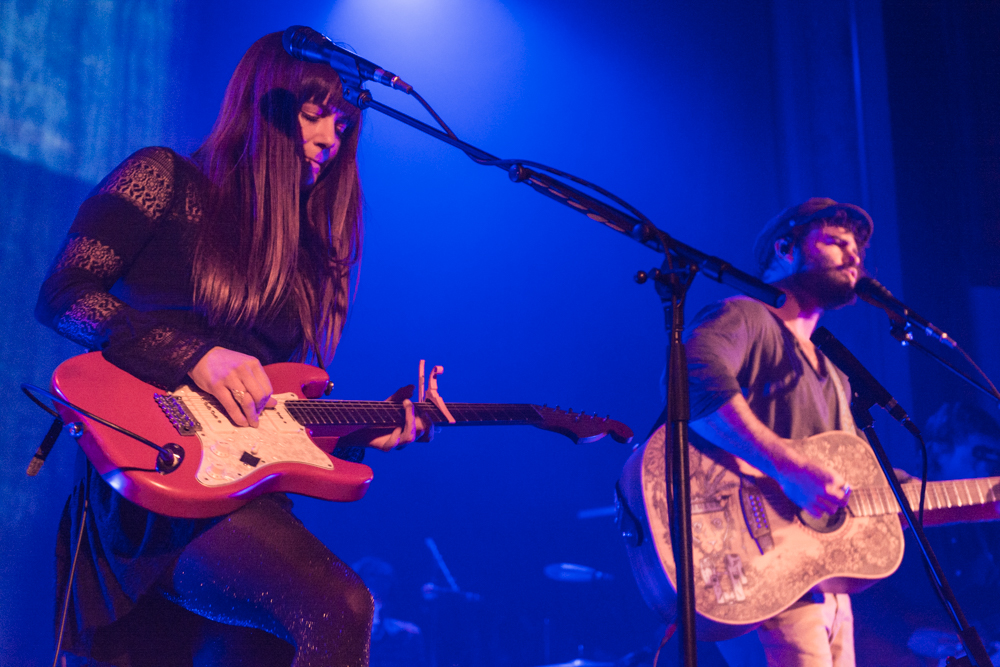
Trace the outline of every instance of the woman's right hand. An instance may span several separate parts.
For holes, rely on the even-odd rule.
[[[260,413],[264,408],[274,404],[271,383],[259,361],[254,357],[225,348],[216,346],[203,356],[188,374],[197,387],[215,397],[223,407],[232,421],[238,426],[258,426]]]

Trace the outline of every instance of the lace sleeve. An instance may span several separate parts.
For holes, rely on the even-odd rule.
[[[166,218],[174,197],[174,154],[168,149],[141,150],[129,158],[104,179],[81,207],[67,238],[42,287],[36,311],[39,320],[71,340],[91,350],[103,350],[107,359],[139,378],[165,389],[172,389],[184,382],[186,374],[213,344],[210,340],[159,321],[154,316],[131,307],[110,293],[113,286],[127,271],[160,225],[170,224]]]

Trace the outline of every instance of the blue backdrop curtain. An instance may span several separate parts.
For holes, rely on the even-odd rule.
[[[4,416],[0,437],[0,495],[3,505],[0,527],[0,663],[7,665],[41,664],[51,655],[54,559],[54,530],[72,479],[76,447],[64,437],[39,477],[27,478],[24,469],[52,419],[22,396],[17,384],[28,381],[47,389],[49,376],[58,362],[81,350],[35,322],[33,311],[39,285],[79,205],[96,182],[130,152],[144,145],[161,143],[173,24],[182,4],[164,0],[111,0],[72,2],[19,0],[0,2],[0,218],[3,230],[0,240],[0,395]]]

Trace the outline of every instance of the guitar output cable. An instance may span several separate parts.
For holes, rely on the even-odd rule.
[[[71,410],[137,441],[157,451],[156,470],[162,474],[172,472],[179,467],[184,458],[184,449],[175,443],[171,443],[161,446],[125,428],[108,421],[57,396],[34,385],[23,383],[19,387],[34,403],[56,418],[61,425],[62,421],[60,415],[37,398],[33,392],[41,394],[53,401]],[[48,441],[48,435],[35,456],[43,461],[49,451],[42,451]],[[50,435],[55,427],[55,422],[50,430]],[[38,463],[35,472],[39,468],[42,463]],[[51,450],[51,444],[48,444],[48,450]],[[31,466],[35,466],[34,459]]]
[[[58,630],[53,667],[57,667],[58,662],[64,637],[65,627],[68,614],[70,597],[75,576],[75,572],[81,548],[82,540],[86,527],[87,514],[89,509],[89,475],[85,479],[84,500],[80,527],[75,546],[66,585]]]
[[[157,450],[159,454],[157,458],[157,469],[164,473],[160,468],[160,461],[166,458],[177,462],[170,470],[176,469],[183,457],[183,449],[173,443],[168,443],[168,447],[162,447],[126,429],[93,414],[51,393],[30,384],[23,383],[19,386],[26,396],[46,412],[53,416],[54,420],[45,438],[33,457],[28,469],[28,474],[32,476],[36,475],[50,452],[64,424],[62,418],[59,414],[36,397],[33,392],[44,395],[51,400]],[[71,594],[83,538],[85,533],[89,508],[89,475],[85,479],[84,499],[79,531],[75,543],[62,604],[52,667],[57,667],[63,644]],[[179,455],[175,455],[169,448],[170,444],[177,448]]]

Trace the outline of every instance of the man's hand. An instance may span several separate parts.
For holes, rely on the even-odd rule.
[[[189,377],[199,388],[215,397],[223,407],[232,421],[238,426],[258,426],[260,412],[266,407],[275,406],[275,400],[271,398],[272,386],[260,362],[254,357],[221,347],[216,346],[204,355],[189,373]]]
[[[790,440],[786,450],[787,456],[784,461],[774,463],[777,470],[774,477],[787,497],[797,505],[812,515],[818,517],[824,514],[834,514],[839,507],[846,506],[850,491],[845,479],[840,474],[828,470],[801,456],[798,452],[797,441]]]
[[[837,473],[826,469],[802,455],[799,441],[779,437],[757,418],[742,395],[736,394],[715,412],[690,424],[691,429],[712,443],[739,457],[777,481],[790,500],[814,516],[834,513],[838,508],[847,504],[849,489],[843,477]]]

